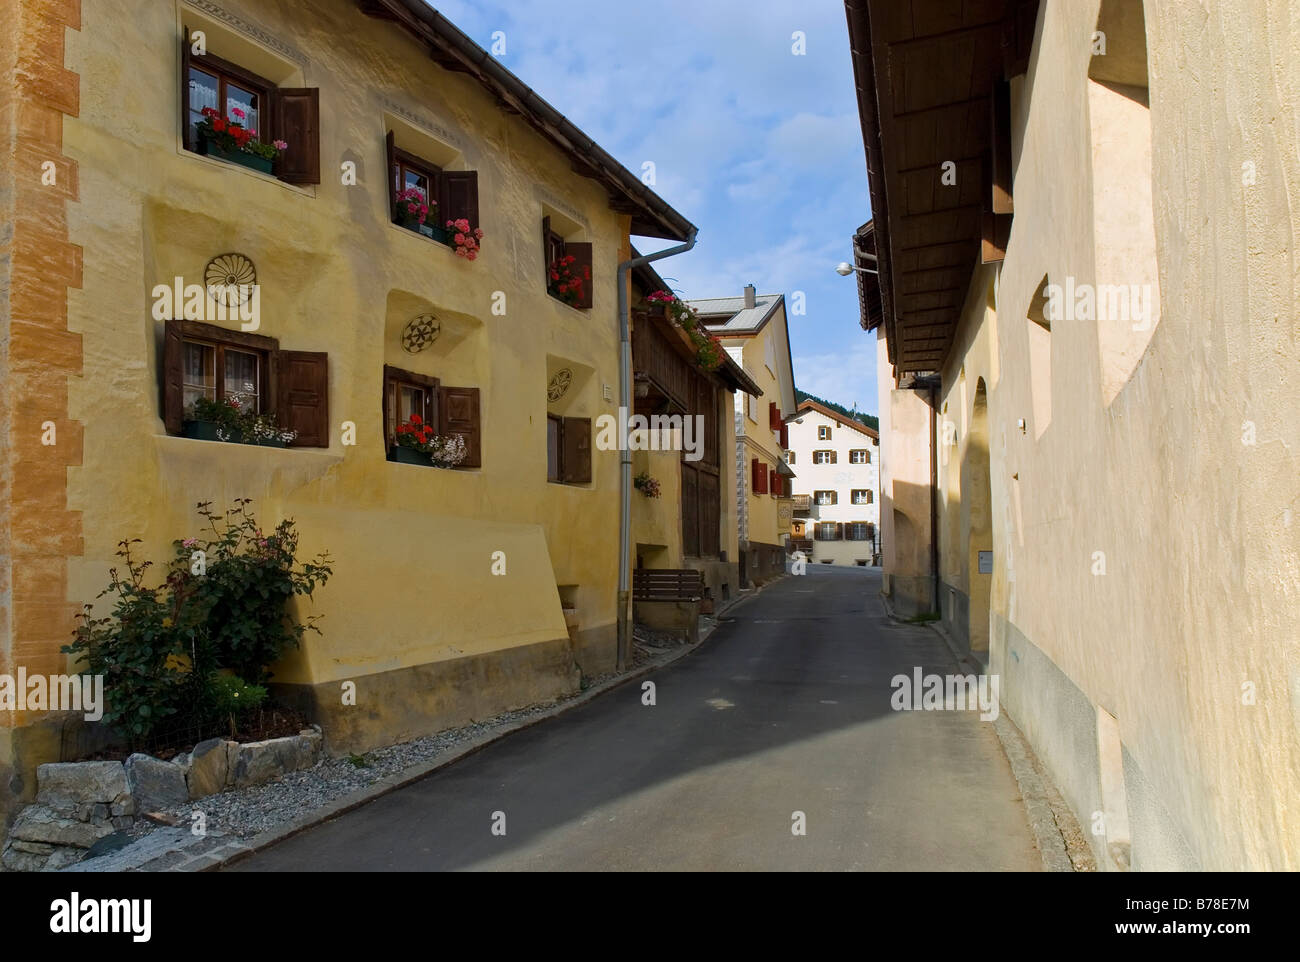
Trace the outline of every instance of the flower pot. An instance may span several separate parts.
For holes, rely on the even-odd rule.
[[[218,441],[224,440],[235,442],[241,442],[240,432],[236,429],[229,432],[229,437],[223,438],[218,435],[218,431],[223,429],[217,422],[197,420],[183,422],[182,431],[182,437],[201,440]]]
[[[434,240],[449,246],[454,246],[454,231],[433,225],[425,225],[428,229],[427,235]]]
[[[265,446],[279,448],[286,448],[289,443],[279,438],[274,438],[270,439],[263,439],[251,442],[258,446]]]
[[[395,445],[389,449],[389,460],[397,463],[412,464],[424,466],[433,466],[431,455],[400,445]]]
[[[200,154],[243,166],[267,174],[272,174],[273,161],[253,154],[237,150],[227,151],[205,137],[200,136],[198,143]]]

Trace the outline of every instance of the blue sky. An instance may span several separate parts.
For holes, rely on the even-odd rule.
[[[638,176],[647,160],[655,163],[657,192],[701,229],[695,250],[655,265],[679,294],[687,298],[738,295],[751,282],[763,293],[804,291],[807,314],[789,317],[796,383],[803,390],[876,414],[875,337],[860,330],[855,280],[834,274],[833,265],[851,258],[850,236],[870,215],[864,153],[856,107],[843,3],[832,0],[796,4],[790,0],[570,0],[566,2],[451,0],[431,4],[487,50],[495,30],[505,32],[506,53],[498,59]],[[792,54],[793,32],[806,35],[806,56]],[[664,245],[660,240],[638,243],[643,252]]]

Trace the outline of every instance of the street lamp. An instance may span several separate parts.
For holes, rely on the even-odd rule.
[[[842,276],[847,276],[856,271],[864,273],[878,274],[878,270],[874,268],[855,267],[847,262],[841,262],[835,268],[836,273]],[[866,253],[862,253],[860,256],[871,261],[876,264],[877,260],[875,255]]]

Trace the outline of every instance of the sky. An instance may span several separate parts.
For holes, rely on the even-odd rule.
[[[875,337],[860,330],[855,279],[833,273],[836,263],[852,260],[851,235],[870,215],[864,151],[855,98],[844,8],[838,0],[567,0],[563,4],[536,0],[448,0],[431,4],[485,49],[492,49],[494,31],[504,32],[505,50],[498,60],[639,177],[647,160],[655,164],[655,191],[700,229],[694,251],[655,263],[656,271],[684,298],[739,296],[747,282],[763,293],[785,293],[789,315],[796,290],[805,293],[806,314],[789,318],[796,385],[804,391],[876,414]],[[636,241],[642,254],[666,246],[663,240]],[[794,32],[802,31],[806,53],[796,56]]]

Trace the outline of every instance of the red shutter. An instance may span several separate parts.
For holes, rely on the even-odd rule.
[[[779,430],[779,415],[776,403],[774,402],[769,402],[769,427],[773,430]]]
[[[462,218],[468,219],[471,229],[482,227],[479,221],[477,171],[443,171],[441,176],[442,184],[442,205],[440,209],[439,219],[441,223]]]
[[[562,444],[562,480],[566,483],[590,483],[592,479],[591,432],[591,419],[585,418],[568,417],[563,419]]]
[[[590,309],[592,305],[592,292],[593,282],[591,278],[592,268],[592,244],[588,242],[566,242],[564,249],[565,255],[572,255],[575,259],[572,269],[577,277],[582,278],[582,296],[574,306],[580,309]]]
[[[389,198],[390,217],[394,222],[398,222],[397,194],[401,191],[398,183],[397,162],[396,158],[394,132],[390,130],[386,136],[387,174],[387,190]]]
[[[167,320],[165,324],[164,337],[162,398],[165,429],[170,434],[180,434],[183,423],[183,342],[181,330],[181,322],[174,320]]]
[[[277,411],[280,427],[298,433],[291,446],[329,447],[328,392],[328,355],[317,352],[279,351],[276,358],[278,389]]]
[[[766,466],[757,458],[752,459],[753,487],[755,494],[764,494],[768,492],[768,476]]]
[[[315,88],[281,88],[272,92],[277,136],[288,143],[288,148],[279,156],[277,176],[286,182],[298,184],[320,184],[319,109],[319,90]]]
[[[438,387],[438,402],[439,434],[443,436],[458,435],[464,439],[466,450],[466,456],[460,467],[481,467],[481,436],[480,395],[478,387]]]
[[[788,449],[789,445],[788,438],[788,425],[782,421],[780,428],[780,445],[783,450]]]

